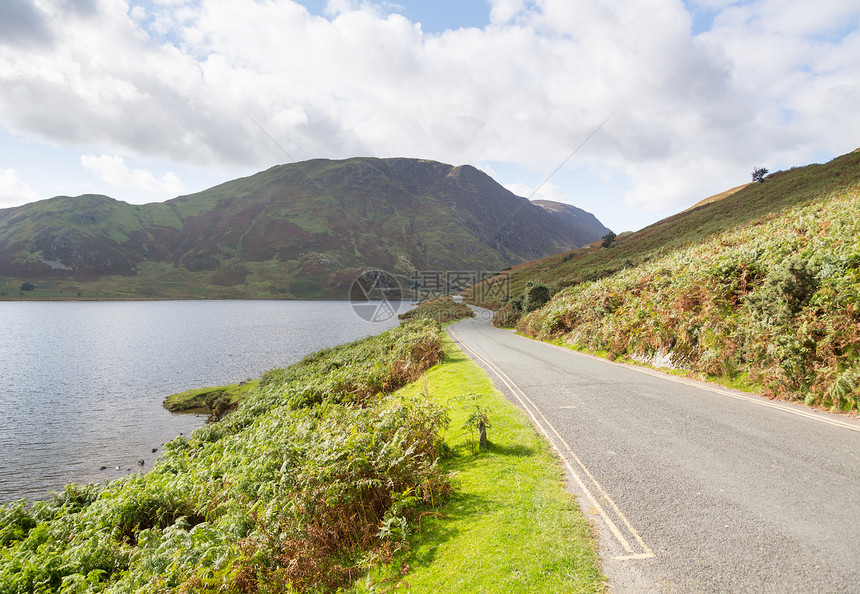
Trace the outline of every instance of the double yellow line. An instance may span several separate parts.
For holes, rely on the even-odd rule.
[[[533,424],[545,435],[556,450],[579,487],[624,551],[624,554],[614,557],[618,561],[654,558],[654,554],[615,503],[557,430],[537,406],[510,377],[491,361],[461,340],[450,326],[448,332],[470,356],[484,364],[508,388],[531,419]]]

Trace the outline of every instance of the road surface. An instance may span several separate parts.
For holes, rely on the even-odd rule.
[[[602,563],[612,592],[860,592],[860,424],[854,420],[637,367],[621,365],[515,335],[490,326],[488,310],[475,309],[479,316],[448,327],[460,347],[488,372],[499,390],[527,413],[560,454],[570,475],[569,485],[597,529]]]

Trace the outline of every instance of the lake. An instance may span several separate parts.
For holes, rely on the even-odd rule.
[[[345,301],[143,301],[139,302],[0,302],[0,504],[22,498],[41,499],[68,483],[100,482],[150,468],[164,443],[181,434],[187,435],[204,423],[206,416],[170,413],[161,406],[165,396],[193,388],[233,383],[259,377],[262,372],[294,363],[311,352],[381,332],[398,324],[396,316],[375,316],[385,320],[368,322]]]

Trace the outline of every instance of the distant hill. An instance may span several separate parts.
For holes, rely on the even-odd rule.
[[[484,173],[468,165],[457,167],[427,160],[357,158],[339,161],[320,159],[281,166],[167,202],[135,206],[101,195],[55,198],[0,211],[0,298],[344,298],[353,279],[365,268],[381,268],[407,281],[412,271],[492,271],[584,245],[602,236],[607,230],[594,216],[568,205],[541,201],[535,204],[508,191]]]
[[[579,244],[577,247],[580,247],[603,236],[610,231],[592,214],[572,205],[568,204],[545,200],[533,200],[532,203],[539,206],[551,214],[563,221],[573,230],[577,231],[577,236],[590,239]]]

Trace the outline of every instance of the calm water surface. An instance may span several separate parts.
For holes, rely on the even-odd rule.
[[[182,433],[187,435],[205,422],[203,416],[169,413],[161,406],[165,396],[190,389],[257,378],[262,372],[294,363],[309,353],[386,330],[397,324],[396,316],[384,322],[369,323],[357,315],[347,302],[303,301],[162,301],[158,302],[0,302],[0,502],[44,498],[49,490],[60,490],[68,482],[100,482],[140,470],[138,460],[144,459],[143,471],[150,468],[158,454],[151,451]]]

